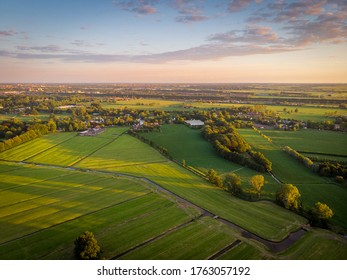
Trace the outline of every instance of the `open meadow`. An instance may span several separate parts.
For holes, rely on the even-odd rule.
[[[257,171],[237,164],[227,160],[219,156],[211,144],[203,138],[202,134],[200,129],[192,129],[185,125],[175,125],[171,124],[162,126],[160,132],[156,131],[148,133],[142,132],[141,136],[154,142],[158,146],[166,148],[171,156],[176,160],[180,162],[184,160],[187,165],[206,173],[209,169],[213,169],[219,173],[222,177],[226,174],[232,172],[238,174],[241,178],[244,188],[249,188],[250,186],[249,181],[252,176],[259,174]],[[276,181],[268,174],[263,174],[267,182],[262,191],[264,196],[273,198],[273,194],[280,187]]]
[[[205,180],[164,157],[150,146],[124,133],[125,128],[110,128],[96,137],[83,137],[68,133],[57,133],[34,140],[49,140],[49,145],[45,145],[42,152],[35,145],[27,146],[25,158],[16,157],[17,164],[11,156],[20,154],[21,145],[1,154],[0,174],[1,186],[0,212],[2,231],[0,235],[0,259],[72,259],[73,242],[80,233],[86,230],[93,231],[107,259],[117,258],[132,259],[152,258],[159,259],[195,259],[210,258],[215,255],[219,258],[282,258],[260,242],[243,237],[240,231],[246,231],[268,240],[281,241],[290,233],[295,231],[306,224],[307,220],[268,201],[248,202],[237,198],[224,191],[213,186]],[[236,228],[227,226],[217,219],[200,216],[205,210],[236,225]],[[218,252],[236,241],[240,243],[221,256]],[[64,153],[59,155],[56,145],[64,145]],[[340,259],[344,254],[340,252],[330,257]],[[347,248],[347,244],[340,240],[336,243]],[[207,249],[200,245],[214,243]],[[246,247],[244,254],[236,248]],[[329,239],[333,238],[334,234],[329,232]],[[296,251],[291,256],[295,258]],[[176,247],[176,243],[183,246]],[[153,255],[148,255],[151,250]],[[40,156],[46,153],[46,157]]]
[[[301,194],[301,199],[305,207],[313,207],[316,202],[320,202],[325,203],[331,207],[334,213],[334,216],[331,221],[342,228],[347,228],[347,207],[345,202],[347,199],[347,189],[341,185],[335,183],[332,179],[318,175],[306,167],[301,163],[282,150],[282,145],[289,144],[295,148],[294,131],[288,135],[286,131],[269,133],[270,137],[274,135],[273,143],[269,142],[252,129],[238,129],[239,133],[257,150],[261,152],[273,162],[273,172],[275,176],[285,183],[289,183],[298,187]],[[308,133],[311,131],[305,132],[299,131],[296,137],[308,137],[308,140],[303,141],[303,144],[296,144],[311,150],[317,150],[319,146],[319,141],[313,141],[313,136]],[[343,147],[342,141],[337,141],[336,147],[324,148],[330,151],[337,151]],[[328,134],[330,138],[332,134]],[[290,135],[293,137],[286,137]],[[327,134],[326,132],[322,137]]]

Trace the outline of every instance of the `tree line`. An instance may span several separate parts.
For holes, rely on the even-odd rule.
[[[224,122],[220,123],[210,120],[207,125],[205,125],[202,131],[203,137],[212,144],[216,151],[224,158],[231,161],[244,166],[247,166],[260,172],[271,171],[272,169],[272,165],[271,161],[264,156],[261,152],[251,150],[251,146],[245,141],[232,124]]]

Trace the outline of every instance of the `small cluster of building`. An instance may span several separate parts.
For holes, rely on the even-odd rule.
[[[78,134],[81,136],[95,136],[105,131],[105,129],[98,126],[98,127],[93,128],[89,128],[88,130],[83,131]]]

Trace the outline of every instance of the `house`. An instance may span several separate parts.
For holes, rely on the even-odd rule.
[[[90,128],[87,130],[83,131],[78,134],[81,136],[95,136],[105,131],[105,129],[98,126],[94,128]]]
[[[194,128],[199,128],[203,126],[204,126],[204,122],[200,120],[186,120],[185,123],[186,124],[191,127]]]

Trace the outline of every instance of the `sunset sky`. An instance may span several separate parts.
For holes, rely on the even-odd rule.
[[[270,1],[262,0],[195,0],[142,0],[136,1],[128,0],[0,0],[0,82],[224,82],[228,83],[239,82],[347,82],[347,0]]]

